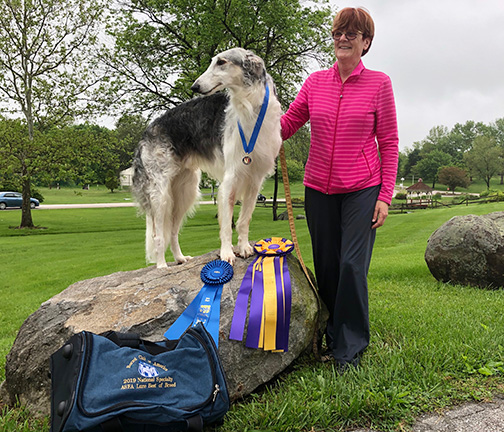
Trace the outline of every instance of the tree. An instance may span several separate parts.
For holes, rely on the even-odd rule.
[[[134,152],[143,135],[148,123],[147,120],[140,115],[135,115],[123,114],[115,124],[115,131],[118,140],[122,142],[121,148],[118,150],[119,162],[119,170],[123,170],[131,166]]]
[[[8,119],[2,118],[0,122],[0,169],[6,177],[21,179],[16,185],[16,189],[20,188],[25,194],[27,183],[31,194],[31,180],[37,179],[49,182],[51,180],[57,181],[71,176],[75,171],[75,167],[81,166],[84,160],[83,151],[89,148],[95,140],[88,140],[81,134],[75,134],[71,128],[59,128],[53,127],[43,132],[35,128],[31,140],[27,132],[27,126],[25,121],[20,119]],[[31,218],[31,210],[22,215],[22,227],[33,227],[33,222]],[[27,202],[23,198],[23,210]],[[28,210],[30,210],[28,199]]]
[[[397,177],[400,178],[405,178],[406,176],[406,166],[408,163],[408,158],[407,154],[401,151],[399,152],[398,163],[398,168]]]
[[[468,121],[464,124],[456,123],[450,132],[448,138],[449,146],[446,150],[454,159],[458,163],[463,162],[463,155],[472,148],[473,143],[476,137],[486,135],[488,131],[488,127],[481,122]]]
[[[105,180],[105,186],[113,193],[115,189],[117,189],[120,185],[118,177],[114,170],[111,169],[107,171],[107,174]]]
[[[407,160],[404,167],[404,177],[414,174],[413,169],[417,163],[421,160],[421,146],[420,142],[415,142],[413,145],[413,149],[408,149],[410,148],[405,149]]]
[[[439,169],[438,176],[438,181],[443,184],[448,186],[451,191],[454,192],[456,187],[460,187],[467,188],[470,183],[467,173],[464,169],[454,166],[447,166]]]
[[[415,165],[414,169],[419,176],[424,178],[432,180],[432,188],[435,188],[435,185],[438,179],[438,171],[440,167],[451,165],[452,159],[450,155],[439,150],[433,150],[427,154]]]
[[[422,153],[427,154],[434,150],[442,151],[449,154],[447,150],[448,134],[448,128],[444,126],[436,126],[431,129],[426,137],[420,142]]]
[[[478,136],[474,141],[471,150],[464,155],[465,161],[470,172],[485,181],[488,191],[490,188],[490,181],[493,176],[501,172],[503,166],[501,149],[496,144],[495,139],[485,136]]]
[[[96,40],[100,15],[103,9],[102,0],[1,0],[0,5],[0,92],[12,105],[11,113],[21,113],[25,121],[16,125],[17,129],[22,124],[26,129],[23,139],[16,140],[20,147],[13,149],[17,158],[24,167],[21,173],[23,200],[22,214],[20,227],[33,227],[29,200],[31,193],[31,180],[33,173],[33,159],[44,153],[50,153],[51,149],[45,146],[36,135],[57,125],[65,124],[79,115],[85,113],[86,103],[80,104],[89,89],[97,82],[97,68],[87,66],[92,57],[91,50]]]
[[[310,131],[307,125],[306,125],[301,128],[290,138],[284,142],[284,144],[286,159],[294,160],[305,166],[308,159],[310,144],[311,137],[310,136]]]
[[[120,169],[120,157],[125,153],[124,146],[125,140],[119,140],[116,132],[100,126],[85,123],[77,126],[68,127],[76,137],[71,146],[73,148],[74,160],[71,165],[75,168],[72,172],[73,177],[78,183],[83,185],[93,183],[105,184],[107,178],[109,177],[108,173],[111,169],[118,176]]]
[[[500,118],[490,123],[489,128],[489,135],[493,137],[501,150],[502,154],[501,155],[504,159],[504,118]],[[500,185],[504,184],[504,164],[500,173]]]
[[[252,50],[264,59],[267,69],[275,81],[280,99],[286,104],[292,100],[296,92],[295,86],[301,82],[314,59],[325,66],[331,61],[332,46],[329,41],[330,36],[331,10],[320,0],[315,0],[313,8],[303,7],[300,0],[269,1],[265,0],[201,0],[196,2],[192,0],[132,0],[123,4],[108,20],[108,33],[116,40],[113,49],[103,48],[102,61],[116,72],[109,88],[114,102],[128,103],[134,112],[146,111],[150,113],[169,108],[192,97],[191,84],[208,66],[212,57],[222,50],[237,46]]]

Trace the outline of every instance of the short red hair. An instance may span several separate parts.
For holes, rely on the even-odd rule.
[[[347,7],[338,12],[333,20],[332,33],[333,34],[338,31],[357,31],[361,32],[364,39],[369,37],[370,43],[367,49],[363,50],[362,57],[369,51],[374,35],[374,22],[371,16],[367,10],[363,8],[355,8]]]

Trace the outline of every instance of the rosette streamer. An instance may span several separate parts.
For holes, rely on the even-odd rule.
[[[169,340],[179,339],[189,326],[194,326],[200,322],[205,326],[218,347],[219,334],[220,306],[223,285],[231,280],[233,276],[233,268],[229,263],[219,260],[215,260],[206,264],[201,271],[201,278],[204,283],[204,285],[193,300],[179,317],[163,335]]]
[[[247,332],[246,346],[252,348],[259,348],[269,351],[283,352],[288,350],[289,329],[291,305],[291,284],[286,255],[292,252],[294,245],[289,239],[274,237],[256,243],[254,247],[257,257],[249,266],[244,277],[238,293],[230,333],[230,339],[241,341],[243,337],[247,313],[248,301],[250,295],[250,308]]]

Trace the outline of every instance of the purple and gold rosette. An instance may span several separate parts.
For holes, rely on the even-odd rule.
[[[259,348],[268,351],[286,352],[288,348],[289,330],[291,307],[291,283],[286,257],[294,248],[293,242],[285,238],[273,237],[258,242],[253,246],[257,256],[247,269],[238,293],[230,333],[230,339],[241,341],[243,337],[247,313],[249,297],[250,297],[250,308],[246,341],[246,346],[252,348]]]

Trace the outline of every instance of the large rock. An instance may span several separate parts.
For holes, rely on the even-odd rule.
[[[470,215],[453,217],[433,233],[429,239],[425,254],[425,259],[432,274],[437,280],[459,284],[495,288],[504,286],[504,212],[495,212],[482,216]]]
[[[13,403],[17,398],[33,413],[49,414],[50,402],[49,357],[74,333],[84,330],[99,333],[109,330],[138,333],[149,340],[162,340],[165,331],[183,311],[203,285],[199,274],[206,263],[218,258],[217,253],[213,252],[196,258],[185,264],[162,270],[150,267],[128,272],[121,272],[75,283],[46,302],[24,322],[7,358],[6,367],[6,377],[2,391]],[[273,353],[244,347],[244,342],[230,341],[228,337],[237,293],[246,270],[253,258],[237,260],[234,266],[234,277],[223,289],[221,305],[221,321],[219,351],[227,375],[230,397],[236,399],[250,393],[260,385],[269,381],[291,364],[298,356],[312,346],[312,338],[316,324],[317,306],[315,297],[295,257],[290,255],[288,261],[292,282],[293,295],[289,345],[289,351],[285,353]]]

